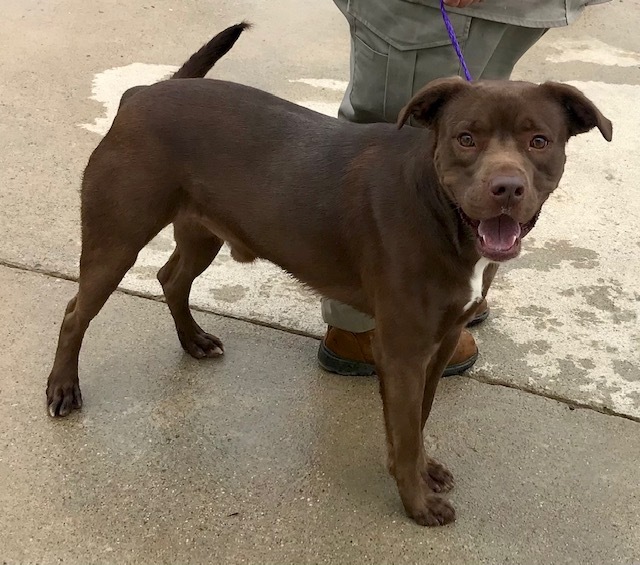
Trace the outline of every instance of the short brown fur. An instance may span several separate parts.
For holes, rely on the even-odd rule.
[[[497,254],[482,247],[477,225],[502,213],[531,230],[542,205],[561,179],[565,161],[564,146],[569,137],[596,127],[610,140],[611,124],[582,93],[566,85],[505,82],[466,83],[458,79],[445,79],[429,84],[410,101],[398,120],[400,126],[411,116],[427,128],[397,127],[387,124],[358,125],[329,118],[253,88],[227,82],[184,77],[202,77],[240,35],[242,24],[217,36],[171,80],[127,92],[112,127],[90,157],[82,182],[82,249],[78,292],[66,309],[53,368],[46,389],[50,415],[65,416],[82,405],[78,376],[78,356],[86,328],[135,261],[139,251],[163,228],[173,222],[176,249],[158,275],[183,348],[196,358],[222,355],[222,341],[200,328],[189,311],[189,294],[193,280],[209,266],[225,241],[238,261],[267,258],[325,296],[345,302],[376,318],[374,352],[383,402],[391,469],[406,511],[419,524],[432,526],[452,522],[455,510],[441,494],[453,486],[452,474],[425,453],[423,431],[440,375],[447,364],[463,327],[474,315],[478,297],[472,297],[470,279],[482,253]],[[545,148],[532,150],[531,136],[541,134],[551,141]],[[484,293],[495,272],[498,256],[484,272]],[[518,243],[504,257],[520,250]]]

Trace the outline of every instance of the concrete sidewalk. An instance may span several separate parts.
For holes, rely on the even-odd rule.
[[[0,340],[0,563],[274,563],[629,564],[640,562],[640,246],[639,143],[640,55],[640,0],[616,1],[590,9],[575,26],[550,32],[517,66],[516,78],[570,81],[586,91],[614,123],[614,142],[608,145],[594,132],[571,141],[565,178],[545,209],[519,260],[501,270],[490,294],[492,316],[475,333],[481,348],[481,360],[468,377],[445,380],[440,387],[428,429],[430,447],[454,472],[458,484],[452,495],[459,521],[447,528],[421,529],[405,518],[393,482],[386,472],[381,407],[375,379],[351,379],[324,374],[315,367],[317,340],[292,333],[319,336],[323,331],[317,299],[271,264],[237,265],[224,252],[196,283],[192,298],[203,324],[223,339],[228,351],[222,360],[200,363],[182,354],[166,306],[150,299],[161,292],[154,276],[173,248],[171,233],[165,229],[142,253],[121,287],[144,297],[116,294],[92,325],[80,360],[85,409],[62,422],[47,418],[43,394],[64,306],[74,291],[79,253],[79,178],[90,154],[108,127],[121,92],[130,86],[161,80],[214,33],[245,18],[257,24],[214,69],[211,76],[258,87],[334,116],[348,77],[348,35],[345,22],[332,2],[221,0],[87,3],[80,0],[4,0],[0,29],[2,188],[0,192]]]
[[[75,283],[0,267],[0,309],[4,314],[0,337],[0,478],[0,559],[5,563],[159,563],[312,563],[599,564],[633,564],[640,554],[640,423],[581,409],[519,391],[459,377],[442,382],[428,427],[428,441],[433,454],[448,464],[458,481],[451,497],[459,514],[455,525],[436,529],[419,528],[404,516],[393,482],[386,472],[381,410],[376,379],[335,377],[318,370],[314,361],[316,340],[207,314],[197,316],[201,324],[224,339],[227,351],[223,359],[199,362],[182,355],[166,305],[117,292],[90,329],[81,360],[81,381],[86,402],[83,410],[64,420],[50,420],[44,407],[44,385],[63,307],[75,290]]]
[[[257,24],[214,69],[209,76],[251,84],[334,116],[348,79],[349,46],[346,22],[330,0],[300,5],[292,0],[274,0],[270,3],[197,1],[182,5],[164,0],[143,7],[118,0],[100,9],[79,0],[25,7],[23,0],[6,0],[6,13],[0,23],[0,38],[8,38],[2,55],[6,87],[1,101],[7,117],[0,122],[0,137],[8,142],[0,160],[6,171],[6,188],[0,192],[0,223],[9,235],[0,248],[0,261],[75,277],[80,243],[78,224],[78,190],[80,176],[90,153],[109,125],[121,94],[128,86],[160,80],[212,35],[225,26],[247,17]],[[631,112],[640,97],[640,51],[635,30],[640,29],[640,1],[595,6],[570,28],[550,31],[517,66],[516,77],[569,81],[586,91],[614,123],[614,142],[608,145],[595,131],[571,140],[564,181],[545,207],[535,230],[525,239],[523,257],[502,269],[491,290],[492,319],[478,334],[482,355],[476,369],[478,377],[640,419],[640,230],[640,198],[633,189],[640,174],[639,112]],[[233,262],[225,249],[194,286],[192,303],[206,310],[317,336],[324,331],[317,298],[271,264],[240,265]],[[140,255],[136,265],[122,283],[124,288],[147,295],[160,294],[156,273],[173,248],[171,229],[166,229]],[[305,32],[311,21],[317,33]]]

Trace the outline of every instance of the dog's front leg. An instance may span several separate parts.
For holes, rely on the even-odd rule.
[[[437,350],[432,356],[426,370],[426,378],[422,403],[421,430],[424,431],[424,427],[430,413],[437,386],[443,373],[453,354],[459,340],[462,328],[455,328],[441,342]],[[434,492],[447,492],[453,488],[454,484],[453,476],[446,467],[434,459],[428,456],[425,451],[425,459],[422,474],[425,481]]]
[[[383,404],[389,454],[389,468],[396,480],[400,496],[407,514],[420,525],[437,526],[452,522],[455,518],[454,510],[447,500],[435,492],[429,480],[429,460],[424,450],[422,429],[423,425],[423,407],[427,382],[427,369],[439,349],[430,339],[419,337],[429,335],[415,327],[416,332],[397,331],[395,324],[378,323],[374,351]],[[407,319],[403,318],[403,330],[407,329]],[[435,393],[435,384],[429,382]]]

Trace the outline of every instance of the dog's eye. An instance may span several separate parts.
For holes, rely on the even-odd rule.
[[[474,147],[475,143],[472,136],[471,135],[467,133],[463,133],[457,137],[457,139],[459,143],[462,147]]]
[[[543,136],[536,136],[531,140],[530,144],[530,148],[531,147],[538,150],[546,148],[549,143],[549,140]]]

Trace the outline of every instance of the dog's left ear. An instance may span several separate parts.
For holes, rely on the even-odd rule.
[[[608,141],[612,141],[612,124],[584,94],[578,89],[570,85],[553,82],[546,82],[540,86],[560,103],[566,114],[569,136],[573,136],[579,134],[589,131],[595,127],[597,127],[604,138]]]
[[[401,110],[396,124],[399,130],[411,116],[419,123],[427,127],[432,126],[439,116],[442,109],[447,102],[462,91],[470,87],[470,85],[460,77],[454,77],[452,78],[438,79],[430,82],[423,88],[415,94],[405,107]]]

